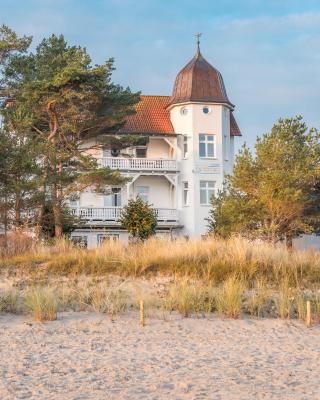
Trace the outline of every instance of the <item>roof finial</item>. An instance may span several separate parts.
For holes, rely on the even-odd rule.
[[[197,55],[201,54],[200,53],[200,38],[202,35],[202,33],[198,33],[194,36],[196,36],[197,50]]]

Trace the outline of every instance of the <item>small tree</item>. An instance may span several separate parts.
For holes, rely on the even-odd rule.
[[[273,126],[271,132],[257,139],[254,156],[245,145],[237,156],[233,174],[226,179],[226,190],[211,200],[213,206],[209,220],[209,229],[219,235],[226,237],[232,234],[240,234],[248,237],[265,239],[275,244],[278,240],[286,239],[288,248],[292,246],[292,239],[303,233],[310,233],[317,229],[320,217],[319,202],[320,158],[320,133],[314,129],[309,130],[299,115],[297,118],[281,119]]]
[[[134,240],[138,240],[143,241],[147,239],[151,236],[155,234],[157,225],[157,220],[156,211],[150,207],[148,203],[143,201],[141,198],[137,197],[137,199],[133,199],[129,200],[128,204],[124,207],[121,216],[120,221],[123,227],[128,231],[130,235]]]

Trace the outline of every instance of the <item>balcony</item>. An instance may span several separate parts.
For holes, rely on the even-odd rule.
[[[101,208],[91,207],[71,207],[71,214],[76,216],[87,222],[87,223],[109,225],[120,225],[119,219],[120,219],[122,207],[105,207]],[[176,225],[178,222],[178,213],[177,209],[165,208],[155,208],[158,223],[164,225]]]
[[[132,158],[110,157],[98,159],[98,164],[102,167],[108,167],[112,169],[128,171],[146,171],[151,172],[155,171],[168,172],[177,172],[177,161],[173,159],[162,159],[140,158]]]

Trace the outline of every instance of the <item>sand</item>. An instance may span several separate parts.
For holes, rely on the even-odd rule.
[[[289,322],[278,320],[257,320],[247,319],[222,321],[215,317],[182,319],[177,315],[166,321],[159,319],[147,319],[145,328],[139,328],[137,314],[133,312],[113,319],[101,314],[69,312],[60,314],[57,321],[44,324],[35,323],[26,317],[6,314],[0,315],[1,356],[0,361],[0,399],[80,399],[229,399],[282,399],[320,399],[320,327],[308,329],[297,321]]]

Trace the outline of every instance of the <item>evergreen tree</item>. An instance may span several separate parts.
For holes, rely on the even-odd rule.
[[[38,192],[42,200],[37,214],[38,226],[42,225],[47,195],[49,194],[53,212],[55,229],[55,236],[59,237],[62,233],[62,209],[67,199],[75,193],[80,192],[89,187],[101,193],[106,190],[106,185],[119,184],[124,181],[119,172],[104,168],[100,168],[92,155],[92,150],[101,145],[100,138],[107,134],[114,134],[123,124],[126,116],[133,112],[132,106],[139,100],[139,95],[114,84],[111,80],[113,69],[113,60],[109,59],[105,64],[92,66],[90,58],[85,49],[77,46],[68,46],[63,37],[53,35],[40,43],[35,52],[24,55],[19,54],[11,57],[4,70],[4,94],[2,105],[2,113],[8,126],[12,120],[12,115],[24,115],[23,125],[32,137],[36,137],[36,142],[41,144],[41,153],[38,158],[42,171],[42,184]]]
[[[320,133],[314,129],[309,130],[299,115],[297,118],[280,119],[274,126],[270,132],[257,139],[255,147],[255,157],[245,145],[236,158],[233,174],[226,179],[226,190],[212,200],[212,208],[209,220],[209,230],[219,235],[226,237],[236,233],[252,237],[264,238],[273,243],[285,238],[289,247],[292,245],[292,239],[302,233],[309,233],[313,231],[319,221],[320,146]]]

